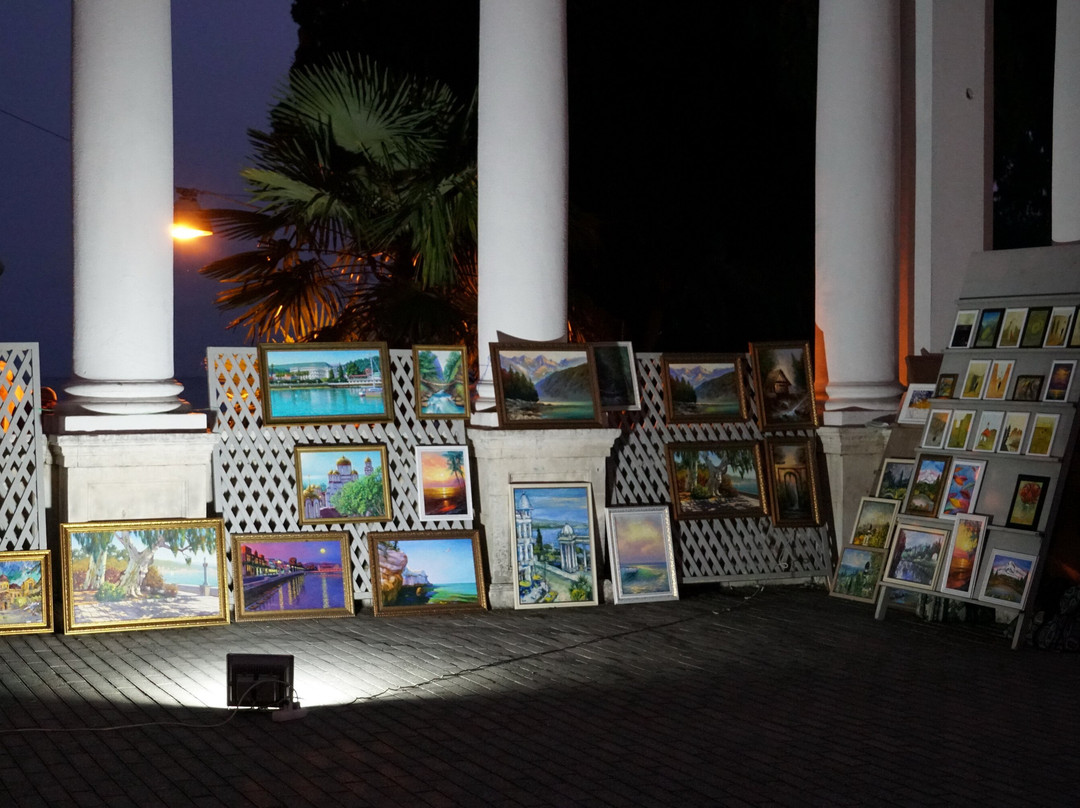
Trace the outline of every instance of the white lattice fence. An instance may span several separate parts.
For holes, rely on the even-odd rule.
[[[778,528],[767,517],[751,519],[680,520],[673,525],[681,551],[682,578],[686,581],[726,581],[798,576],[828,575],[830,566],[829,541],[826,527]],[[619,422],[624,434],[616,444],[610,498],[611,505],[671,503],[665,445],[676,442],[743,440],[762,440],[762,435],[756,423],[756,403],[750,394],[750,421],[726,424],[666,424],[663,400],[660,358],[658,354],[638,354],[637,361],[642,400],[641,412],[623,414]],[[787,431],[777,434],[808,435],[806,431]],[[747,378],[747,391],[753,390]]]
[[[38,347],[36,343],[2,343],[0,347],[0,550],[42,550],[46,548],[44,510],[45,474],[44,457],[45,441],[40,422],[40,386],[38,366]]]
[[[415,446],[465,444],[465,425],[461,419],[419,419],[416,414],[411,351],[391,350],[390,354],[394,421],[386,424],[267,426],[263,424],[256,348],[208,348],[210,406],[216,417],[214,429],[222,439],[214,454],[214,493],[216,510],[222,514],[229,535],[301,531],[344,530],[350,534],[355,598],[370,598],[371,590],[366,536],[369,531],[424,529],[419,521],[415,466]],[[298,496],[294,452],[296,445],[364,445],[381,444],[386,445],[392,520],[384,523],[348,523],[340,525],[299,525],[297,506]],[[471,519],[440,523],[439,529],[471,529]]]

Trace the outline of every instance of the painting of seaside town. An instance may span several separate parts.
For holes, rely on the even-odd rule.
[[[668,444],[667,453],[670,491],[676,519],[692,519],[758,517],[766,515],[760,452],[760,446],[754,442],[743,442]]]
[[[614,603],[678,599],[678,593],[669,510],[666,506],[608,507],[607,518],[614,598]]]
[[[224,581],[223,522],[219,519],[192,519],[62,524],[62,567],[66,632],[73,633],[227,623],[227,604]]]
[[[487,602],[483,579],[478,531],[429,531],[369,534],[369,550],[372,567],[373,609],[377,616],[404,613],[428,613],[487,609]]]
[[[747,419],[746,398],[744,390],[744,373],[742,356],[728,355],[662,355],[664,394],[667,418],[670,423],[688,423],[738,421]]]
[[[518,582],[518,595],[514,602],[515,608],[530,608],[590,605],[598,603],[591,485],[587,483],[532,483],[510,485],[511,515],[514,527],[514,544]]]
[[[352,446],[298,446],[295,451],[299,519],[301,524],[322,524],[389,520],[391,516],[388,483],[384,471],[387,461],[386,447],[381,444],[366,447]]]
[[[0,634],[52,632],[53,628],[49,551],[0,552]]]
[[[353,585],[349,561],[349,537],[345,532],[320,532],[270,535],[259,534],[233,537],[232,549],[237,620],[258,620],[287,618],[348,616],[354,613]]]
[[[467,446],[416,446],[416,459],[419,501],[418,514],[420,521],[435,522],[472,518],[472,510],[470,470]]]
[[[384,343],[259,344],[259,365],[262,390],[261,398],[265,423],[384,422],[392,419],[388,352]]]
[[[600,405],[596,378],[589,352],[585,347],[560,349],[506,344],[492,344],[492,365],[499,369],[495,376],[496,401],[500,423],[523,427],[595,426],[599,423]]]
[[[468,362],[465,346],[426,346],[420,345],[413,348],[415,385],[416,389],[416,412],[419,418],[468,418],[470,392],[468,380]]]

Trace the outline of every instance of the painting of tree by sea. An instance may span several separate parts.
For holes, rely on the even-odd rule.
[[[718,443],[668,444],[667,449],[669,483],[676,519],[688,519],[755,517],[764,516],[766,512],[759,443],[747,441]]]
[[[388,485],[384,471],[387,461],[386,448],[382,445],[365,446],[298,446],[295,451],[298,491],[298,510],[301,524],[322,524],[373,521],[388,521],[391,515]]]
[[[664,355],[662,359],[664,396],[668,422],[675,423],[717,422],[746,420],[747,413],[743,379],[744,375],[742,356],[733,355]]]
[[[51,632],[53,628],[52,609],[50,551],[40,551],[0,552],[0,634],[17,634]]]
[[[233,537],[232,556],[234,568],[234,589],[237,620],[346,616],[354,614],[353,583],[350,567],[348,534],[343,532],[320,532],[281,534],[253,534]]]
[[[560,349],[508,344],[491,344],[497,407],[500,423],[523,427],[553,427],[594,426],[599,424],[600,408],[597,381],[589,352],[585,347]]]
[[[467,446],[417,446],[416,456],[418,503],[418,516],[421,521],[434,522],[472,518],[471,478]]]
[[[430,346],[418,345],[413,348],[415,382],[416,386],[416,413],[421,418],[463,418],[468,416],[470,391],[468,381],[468,364],[465,346]]]
[[[877,586],[881,578],[884,555],[882,550],[859,547],[849,545],[845,547],[840,559],[831,589],[831,594],[838,597],[869,602],[873,601]]]
[[[373,606],[376,615],[423,612],[427,613],[452,611],[486,609],[487,603],[482,572],[478,531],[431,531],[369,534],[369,556],[372,562]]]
[[[223,524],[221,519],[193,519],[69,524],[62,525],[62,560],[66,633],[150,628],[227,622],[223,566]]]
[[[608,538],[611,550],[612,578],[615,603],[678,599],[671,528],[668,508],[664,506],[628,506],[624,507],[609,507],[607,511]]]

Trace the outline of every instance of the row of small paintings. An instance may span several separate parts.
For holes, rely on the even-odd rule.
[[[1023,374],[1012,377],[1015,359],[971,359],[968,364],[962,384],[957,390],[958,374],[948,373],[939,375],[937,383],[932,388],[934,398],[980,400],[1007,400],[1010,383],[1012,391],[1011,399],[1018,401],[1032,401],[1063,402],[1068,399],[1077,360],[1053,360],[1048,374]]]
[[[962,409],[931,409],[925,425],[921,444],[923,448],[992,453],[1023,454],[1040,457],[1050,457],[1060,417],[1058,413],[992,410],[977,411]]]
[[[969,309],[958,310],[949,344],[949,348],[1047,348],[1080,347],[1080,328],[1077,324],[1076,306]]]

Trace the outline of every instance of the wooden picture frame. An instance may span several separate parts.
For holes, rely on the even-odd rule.
[[[1067,346],[1071,348],[1080,347],[1080,307],[1078,307],[1074,314],[1072,327],[1070,337]]]
[[[952,410],[946,409],[932,409],[924,426],[921,444],[922,448],[941,449],[948,434],[948,428],[952,415]]]
[[[52,582],[52,559],[50,550],[34,550],[30,551],[0,551],[0,575],[3,579],[0,589],[0,635],[52,633],[54,629]]]
[[[860,505],[855,519],[849,544],[880,549],[887,548],[891,536],[893,524],[900,506],[900,501],[893,499],[863,496],[860,501]]]
[[[661,371],[666,418],[668,423],[702,423],[746,421],[749,417],[744,383],[745,365],[741,354],[662,354],[661,359]]]
[[[1006,522],[1007,527],[1020,530],[1037,531],[1051,481],[1049,476],[1018,474]]]
[[[1012,401],[1024,401],[1035,402],[1041,400],[1042,389],[1045,379],[1045,375],[1035,374],[1024,374],[1015,376]]]
[[[813,429],[819,425],[815,403],[810,348],[808,342],[758,342],[749,345],[753,371],[759,426],[764,431],[787,429]]]
[[[405,615],[484,611],[488,606],[479,532],[474,530],[440,530],[436,531],[399,531],[371,532],[367,535],[372,589],[372,606],[375,617]]]
[[[951,416],[943,448],[958,451],[965,451],[969,442],[976,411],[974,410],[954,410]]]
[[[892,499],[901,502],[905,499],[912,478],[915,465],[915,458],[884,458],[874,495],[878,498]]]
[[[611,506],[606,511],[607,532],[614,600],[615,604],[678,599],[678,586],[670,514],[668,506]]]
[[[991,308],[981,310],[971,347],[982,349],[996,347],[1004,313],[1004,308]]]
[[[677,520],[724,518],[754,518],[768,515],[760,442],[748,441],[726,441],[721,442],[673,443],[667,445],[667,468],[674,515]]]
[[[223,520],[219,518],[109,521],[61,524],[60,552],[65,632],[71,634],[224,624],[228,622]]]
[[[971,448],[971,452],[994,452],[998,450],[1001,440],[1001,431],[1005,415],[1004,411],[985,410],[980,413],[974,429],[974,435]]]
[[[235,605],[234,613],[237,621],[353,616],[354,612],[353,580],[350,564],[350,539],[346,532],[319,531],[295,533],[233,535],[232,541],[233,582]]]
[[[1028,455],[1046,457],[1051,456],[1055,437],[1060,417],[1058,413],[1034,413],[1032,425],[1027,441],[1024,447],[1024,453]]]
[[[469,358],[465,345],[414,345],[412,351],[415,400],[415,412],[419,419],[466,419],[470,414]]]
[[[947,594],[970,597],[974,596],[976,579],[979,568],[979,560],[982,552],[988,517],[973,513],[956,515],[955,524],[946,547],[942,578],[939,585],[940,591]]]
[[[910,487],[902,509],[902,514],[934,518],[937,514],[946,480],[946,474],[952,458],[948,455],[921,453],[916,459]]]
[[[1021,308],[1006,308],[1004,313],[996,347],[1001,348],[1018,348],[1022,336],[1028,310],[1025,306]]]
[[[641,401],[635,357],[631,341],[613,341],[591,343],[596,372],[601,410],[606,411],[637,411],[641,409]]]
[[[389,356],[385,342],[358,342],[354,343],[262,343],[258,345],[261,397],[264,424],[379,423],[393,421]]]
[[[908,386],[902,399],[899,411],[896,419],[898,423],[918,425],[924,425],[931,410],[931,404],[937,390],[937,384],[912,383]]]
[[[296,510],[300,524],[339,524],[365,522],[387,522],[392,518],[388,476],[386,472],[388,461],[386,446],[381,444],[359,445],[310,445],[296,446],[294,452],[297,487]]]
[[[1077,360],[1053,360],[1043,395],[1043,400],[1049,402],[1067,402],[1071,388]]]
[[[948,347],[964,349],[969,347],[975,332],[975,325],[979,315],[979,310],[975,309],[957,311],[954,327]]]
[[[1020,348],[1042,348],[1049,322],[1051,307],[1033,307],[1029,309],[1020,343]]]
[[[953,458],[950,465],[939,510],[939,516],[944,517],[970,513],[975,507],[981,487],[986,466],[986,461],[961,458]]]
[[[1023,609],[1030,591],[1037,562],[1035,555],[997,548],[990,552],[978,590],[978,600],[984,602],[1016,609]]]
[[[934,592],[939,578],[945,555],[944,551],[953,527],[951,522],[943,520],[912,521],[897,517],[885,567],[882,576],[882,581],[908,588]]]
[[[514,609],[527,609],[597,605],[599,597],[596,574],[595,522],[591,484],[587,482],[517,482],[509,485],[509,519],[513,527],[513,545],[517,586]]]
[[[1030,417],[1030,413],[1026,411],[1017,412],[1008,410],[1005,415],[1001,429],[1001,436],[998,448],[998,452],[1006,454],[1020,454],[1024,447],[1024,439],[1027,432],[1027,428]]]
[[[934,398],[945,399],[950,399],[954,397],[956,385],[958,381],[958,374],[954,373],[940,373],[935,386],[934,394]]]
[[[601,420],[598,385],[591,351],[586,345],[526,343],[508,343],[491,343],[490,349],[499,425],[523,428],[567,428],[600,426]]]
[[[883,571],[886,554],[884,550],[848,545],[842,549],[835,573],[830,584],[830,596],[870,603],[874,602]]]
[[[816,442],[811,438],[767,436],[765,440],[765,454],[769,487],[769,501],[771,516],[774,524],[779,527],[815,526],[821,523],[817,474]]]
[[[473,519],[472,480],[468,449],[467,445],[417,445],[415,449],[416,479],[418,504],[417,515],[420,522],[438,523]]]
[[[1066,306],[1060,307],[1054,306],[1051,311],[1046,332],[1043,343],[1043,348],[1058,348],[1066,346],[1070,336],[1073,316],[1075,310],[1075,306]]]
[[[991,364],[983,394],[983,398],[989,400],[1004,400],[1008,391],[1014,367],[1016,361],[1009,359],[995,359]]]
[[[982,359],[971,359],[968,364],[959,398],[964,399],[981,399],[985,388],[990,366],[990,360]]]

